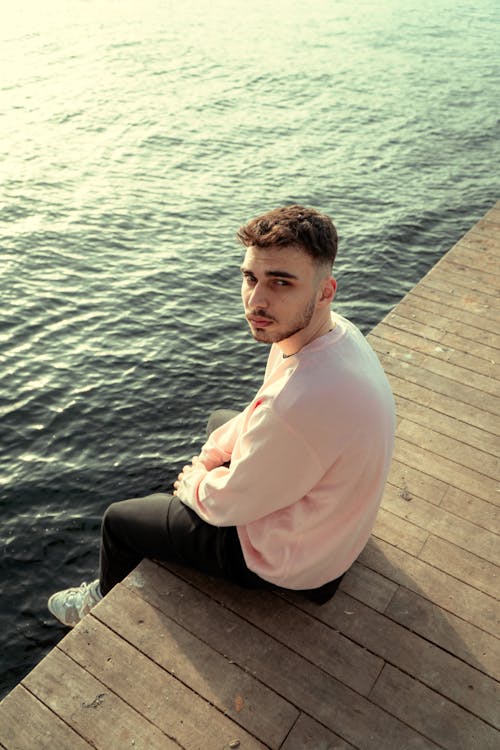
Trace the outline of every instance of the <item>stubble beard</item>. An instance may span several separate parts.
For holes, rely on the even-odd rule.
[[[289,328],[284,331],[268,332],[266,328],[255,330],[251,329],[252,336],[256,341],[268,344],[277,343],[289,338],[298,333],[308,326],[311,321],[314,314],[316,304],[314,296],[309,302],[306,307],[296,319],[291,323]],[[267,317],[264,312],[261,317]]]

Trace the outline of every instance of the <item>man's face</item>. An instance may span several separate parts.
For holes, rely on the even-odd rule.
[[[241,269],[242,275],[242,298],[246,317],[253,337],[258,341],[269,343],[280,342],[295,335],[307,339],[307,331],[314,324],[318,300],[321,294],[321,282],[325,275],[320,273],[312,258],[298,246],[259,248],[251,246],[247,249]]]

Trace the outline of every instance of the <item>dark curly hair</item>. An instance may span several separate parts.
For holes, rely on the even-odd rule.
[[[251,245],[261,248],[276,246],[299,245],[320,265],[327,264],[332,267],[336,257],[338,240],[336,228],[329,217],[311,208],[306,208],[299,205],[292,205],[274,209],[251,220],[237,231],[237,237],[242,244],[247,247]]]

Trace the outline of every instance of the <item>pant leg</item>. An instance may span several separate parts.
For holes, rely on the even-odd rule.
[[[130,573],[143,558],[148,558],[181,563],[212,575],[222,576],[235,582],[244,577],[246,568],[235,527],[215,527],[206,522],[174,496],[162,493],[157,493],[146,497],[131,499],[111,504],[105,514],[102,522],[99,585],[103,595]]]
[[[208,525],[175,497],[166,493],[156,493],[147,497],[135,498],[115,503],[108,507],[102,520],[99,575],[101,592],[105,594],[115,585],[126,577],[144,557],[167,561],[177,561],[189,564],[203,563],[203,569],[208,573],[219,573],[224,566],[222,549],[226,540],[229,556],[235,558],[238,567],[238,546],[236,529],[231,532]],[[239,413],[229,409],[218,409],[211,413],[207,426],[207,435]],[[202,524],[210,528],[204,530]]]

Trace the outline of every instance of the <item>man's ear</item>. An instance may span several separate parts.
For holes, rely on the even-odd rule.
[[[321,287],[321,294],[319,302],[326,304],[330,304],[334,299],[337,287],[337,281],[332,277],[328,277],[322,282]]]

